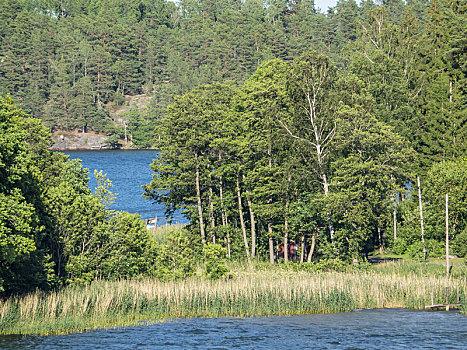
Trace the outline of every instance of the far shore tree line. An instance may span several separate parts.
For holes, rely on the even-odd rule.
[[[173,97],[187,92],[199,85],[216,81],[240,86],[265,61],[276,58],[290,63],[311,48],[330,57],[340,69],[352,69],[364,82],[380,107],[378,117],[391,124],[396,119],[398,131],[410,137],[419,120],[412,108],[421,97],[428,102],[430,128],[437,129],[441,121],[437,115],[449,113],[442,101],[446,81],[453,80],[452,101],[459,101],[456,81],[462,78],[457,69],[465,69],[462,59],[465,45],[465,3],[457,0],[395,0],[371,1],[339,0],[335,7],[318,12],[313,0],[288,1],[227,0],[205,1],[184,0],[177,2],[158,0],[1,0],[0,8],[0,94],[9,94],[20,103],[26,113],[40,119],[52,130],[94,131],[108,133],[110,143],[130,135],[134,147],[149,147],[152,143],[152,132]],[[454,133],[457,123],[451,122],[444,126],[446,134]],[[135,95],[144,97],[144,103],[133,103]],[[458,66],[445,67],[447,61],[459,62]]]
[[[278,245],[293,240],[298,244],[298,260],[311,269],[332,268],[362,260],[377,249],[422,259],[424,250],[432,258],[444,255],[445,195],[449,195],[449,230],[453,254],[465,258],[467,243],[466,55],[467,5],[458,0],[408,1],[406,6],[392,0],[379,7],[370,1],[342,1],[326,15],[314,12],[312,1],[276,2],[203,2],[181,1],[178,5],[162,1],[38,1],[0,0],[0,92],[5,95],[0,99],[0,297],[106,279],[154,278],[177,279],[193,275],[200,269],[207,278],[217,278],[227,273],[225,259],[274,263]],[[152,165],[153,182],[144,185],[147,199],[166,205],[168,215],[181,208],[190,220],[187,227],[160,233],[147,231],[138,215],[112,211],[111,181],[97,172],[98,188],[92,193],[88,186],[88,171],[79,163],[51,150],[50,129],[57,128],[104,131],[116,135],[123,131],[109,117],[109,106],[121,103],[123,95],[154,94],[150,107],[144,113],[133,106],[122,119],[137,146],[155,145],[160,151]],[[420,223],[420,201],[424,218],[423,240]],[[292,258],[284,248],[283,262]],[[416,179],[421,178],[421,202]]]

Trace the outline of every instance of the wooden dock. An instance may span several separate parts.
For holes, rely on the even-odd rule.
[[[434,311],[440,311],[444,310],[448,311],[453,310],[457,310],[460,308],[461,304],[439,304],[435,305],[429,305],[425,306],[425,310]]]
[[[460,300],[460,293],[459,284],[457,287],[457,303],[450,303],[448,302],[449,298],[449,289],[447,286],[445,290],[446,296],[446,303],[442,304],[434,304],[434,293],[431,293],[431,305],[427,305],[425,306],[425,310],[436,311],[446,310],[447,311],[453,310],[457,310],[461,307]]]

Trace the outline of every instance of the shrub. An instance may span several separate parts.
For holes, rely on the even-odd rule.
[[[443,244],[433,239],[425,240],[425,245],[426,249],[427,257],[439,257],[443,255],[445,248]],[[424,259],[423,247],[425,247],[421,241],[412,244],[408,247],[407,252],[411,258],[418,259]]]
[[[220,278],[230,271],[230,270],[225,263],[226,249],[219,244],[213,244],[209,243],[204,246],[205,274],[208,279],[218,279]]]
[[[467,227],[459,234],[458,234],[452,242],[451,245],[453,253],[457,255],[459,257],[467,257]]]
[[[399,238],[395,240],[392,248],[392,252],[396,254],[400,255],[404,254],[407,250],[409,246],[408,241],[402,238]]]
[[[327,259],[323,259],[316,263],[316,271],[345,271],[348,265],[347,263],[341,260]]]
[[[196,252],[191,246],[197,246],[193,244],[193,240],[188,231],[183,229],[184,230],[176,230],[170,233],[165,244],[156,245],[156,256],[153,274],[159,279],[164,281],[181,279],[194,275],[196,264]]]

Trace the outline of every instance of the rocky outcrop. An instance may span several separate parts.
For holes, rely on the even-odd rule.
[[[108,136],[104,134],[88,133],[61,131],[57,131],[53,133],[52,138],[55,142],[51,149],[54,150],[80,150],[103,149],[108,148],[108,143],[106,143]]]

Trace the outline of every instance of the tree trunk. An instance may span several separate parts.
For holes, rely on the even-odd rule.
[[[273,239],[270,235],[269,237],[269,256],[270,264],[273,265],[274,263],[274,246]]]
[[[269,256],[270,264],[274,265],[274,244],[272,234],[273,233],[272,226],[272,219],[273,218],[269,217],[268,222],[268,232],[269,240],[268,238],[269,244]],[[272,147],[271,142],[269,142],[268,149],[268,163],[270,171],[272,171]],[[272,197],[268,200],[268,204],[271,205],[272,201]]]
[[[249,263],[251,262],[250,258],[250,254],[248,241],[247,237],[245,224],[244,221],[242,203],[241,199],[240,182],[239,183],[240,175],[240,170],[237,171],[236,182],[237,195],[238,203],[238,208],[241,227],[243,235],[244,242],[246,254],[248,262]]]
[[[449,272],[450,268],[449,263],[449,213],[448,206],[449,202],[448,197],[448,193],[446,193],[446,207],[445,211],[446,217],[445,222],[446,220],[446,276],[449,280]]]
[[[222,223],[224,230],[224,234],[226,234],[227,252],[227,257],[229,258],[231,257],[230,236],[230,231],[228,228],[228,215],[224,205],[223,196],[223,179],[222,174],[219,179],[219,189],[220,203],[221,213]],[[218,158],[219,162],[223,161],[222,160],[222,155],[219,151]]]
[[[305,236],[306,235],[302,234],[301,238],[301,242],[300,259],[300,263],[303,263],[304,261],[305,245]]]
[[[209,215],[211,223],[210,224],[211,232],[212,236],[212,240],[213,244],[216,244],[215,224],[214,214],[213,195],[213,190],[211,185],[209,188]]]
[[[230,237],[230,232],[227,228],[226,241],[227,239],[227,256],[230,260],[231,254]]]
[[[396,194],[394,194],[394,198],[393,215],[393,219],[394,237],[394,241],[398,240],[397,239],[397,209]]]
[[[196,184],[197,200],[199,219],[200,231],[202,240],[203,248],[206,242],[203,217],[202,206],[201,198],[200,183],[200,176],[199,171],[198,156],[199,155],[195,154],[196,164],[196,180],[195,178]]]
[[[311,245],[310,250],[307,257],[307,262],[311,262],[312,261],[312,257],[314,253],[316,241],[316,236],[313,232],[312,237],[312,241]]]
[[[423,216],[422,203],[421,190],[420,179],[421,178],[417,177],[418,186],[419,198],[419,206],[420,214],[421,232],[421,238],[423,245],[423,251],[425,259],[426,259],[426,250],[424,236],[424,223]]]
[[[333,223],[331,217],[331,213],[327,211],[328,225],[330,233],[331,242],[334,247],[334,234],[335,232]],[[329,183],[328,185],[326,174],[323,173],[322,175],[323,181],[323,187],[325,196],[327,197],[329,193]]]
[[[273,264],[274,264],[274,246],[272,234],[272,223],[270,219],[268,222],[268,227],[269,245],[269,253],[270,263]]]
[[[223,180],[221,175],[219,182],[219,191],[220,201],[221,211],[222,225],[224,229],[224,233],[226,234],[225,240],[226,238],[227,252],[227,257],[229,258],[231,257],[230,240],[230,232],[228,229],[228,220],[227,213],[224,207],[223,196]],[[220,155],[219,154],[219,159],[221,159]]]
[[[227,212],[224,210],[222,210],[223,226],[224,227],[227,241],[227,255],[229,259],[231,256],[230,237],[230,231],[228,227],[229,226]],[[221,203],[223,206],[222,201],[222,193],[221,196]]]
[[[250,216],[251,234],[251,257],[255,258],[256,242],[256,238],[255,221],[255,217],[254,212],[252,206],[251,196],[249,191],[246,191],[247,205],[248,203],[249,212]],[[245,176],[243,173],[243,179],[245,182]]]
[[[284,228],[284,262],[287,263],[288,261],[288,213],[289,201],[287,198],[285,209]]]
[[[224,228],[227,224],[227,216],[224,208],[223,197],[223,184],[222,177],[220,178],[219,187],[219,196],[220,200],[221,214],[222,225]]]
[[[381,233],[381,229],[379,225],[378,224],[377,228],[379,244],[379,248],[380,254],[383,254],[383,243]]]

